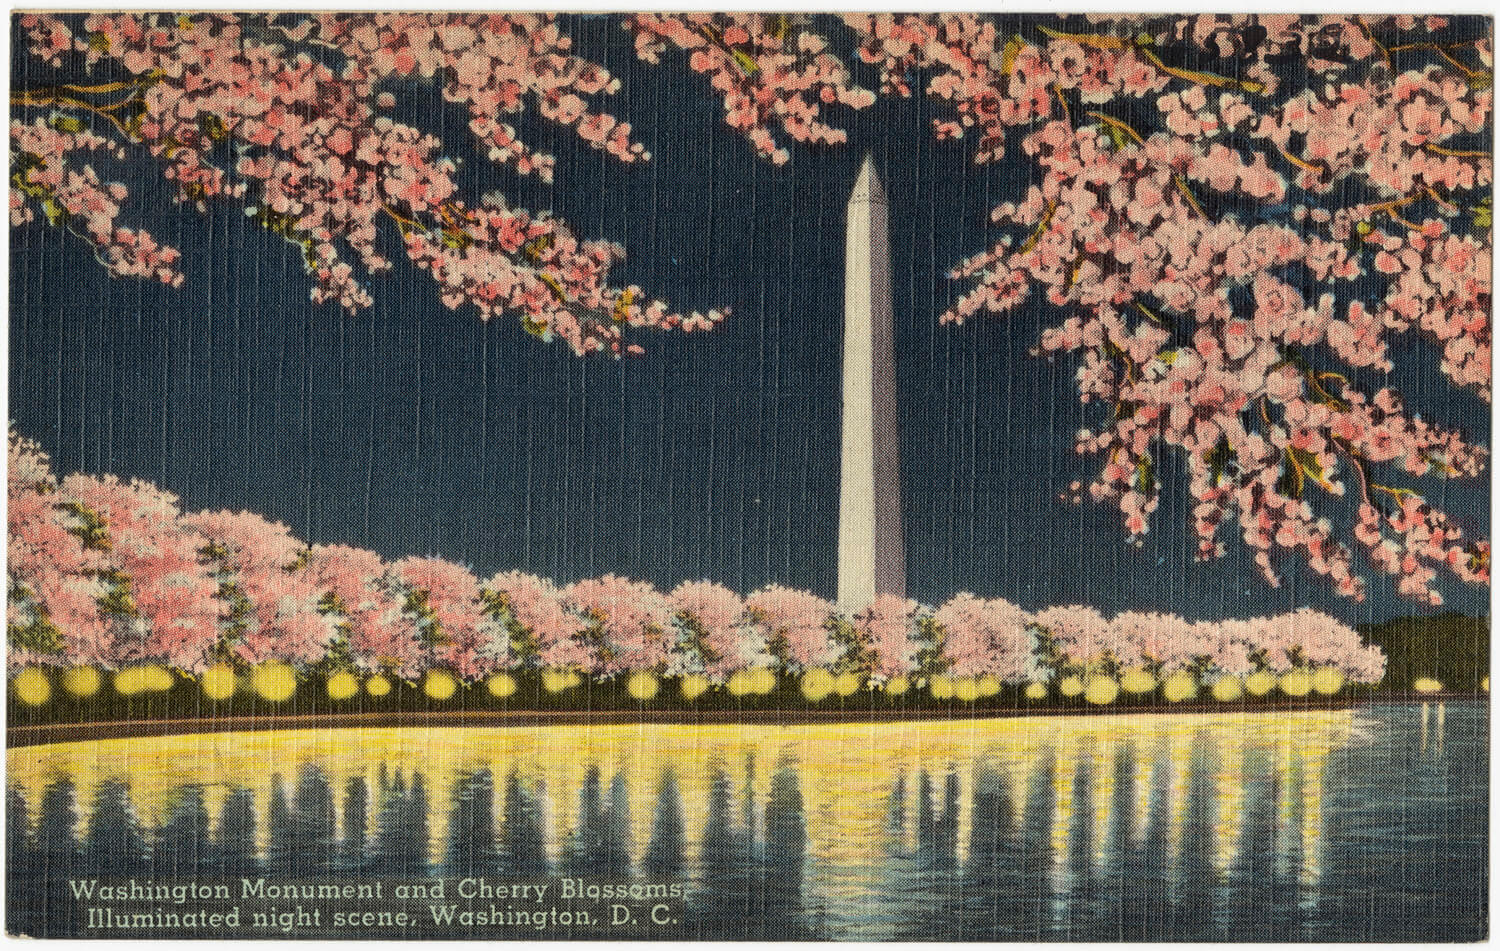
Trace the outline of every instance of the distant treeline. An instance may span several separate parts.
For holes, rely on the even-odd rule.
[[[1386,656],[1386,674],[1378,687],[1391,690],[1408,690],[1417,679],[1433,678],[1450,690],[1471,691],[1487,688],[1489,672],[1490,623],[1488,618],[1472,618],[1453,611],[1434,616],[1393,619],[1379,624],[1362,625],[1358,629],[1365,639],[1380,647]]]

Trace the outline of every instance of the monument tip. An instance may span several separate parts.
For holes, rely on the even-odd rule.
[[[863,203],[886,203],[886,196],[874,164],[872,154],[867,153],[862,165],[850,198],[850,204]]]

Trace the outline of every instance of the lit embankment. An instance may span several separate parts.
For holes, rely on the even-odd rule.
[[[90,667],[55,670],[34,666],[19,671],[10,682],[10,744],[17,745],[99,735],[155,734],[307,724],[449,723],[525,721],[632,720],[665,722],[871,720],[1120,712],[1273,710],[1338,706],[1378,699],[1488,691],[1488,675],[1471,684],[1448,684],[1428,675],[1406,683],[1356,684],[1330,665],[1209,678],[1180,671],[1159,678],[1143,667],[1078,673],[1020,683],[1001,682],[997,677],[897,677],[878,683],[861,674],[814,669],[795,676],[765,668],[740,671],[718,684],[700,675],[665,677],[643,672],[599,679],[571,670],[501,672],[473,684],[436,669],[411,682],[382,673],[360,675],[348,670],[320,676],[274,661],[239,670],[221,664],[195,677],[147,663],[112,672]]]

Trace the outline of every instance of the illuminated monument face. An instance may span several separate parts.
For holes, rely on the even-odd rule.
[[[878,594],[905,595],[905,568],[899,489],[899,464],[892,307],[890,293],[887,199],[869,157],[862,168],[848,204],[843,365],[843,404],[839,551],[837,603],[842,612],[855,613],[868,608]]]

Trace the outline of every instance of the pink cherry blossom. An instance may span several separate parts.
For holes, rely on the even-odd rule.
[[[350,662],[363,672],[388,671],[408,679],[416,679],[425,663],[424,649],[415,625],[409,623],[405,610],[405,595],[388,576],[388,567],[376,553],[346,545],[314,545],[306,554],[306,570],[314,585],[322,593],[321,604],[325,613],[334,618],[339,634],[347,645]]]
[[[596,579],[586,579],[570,585],[564,592],[564,601],[584,620],[595,646],[591,664],[596,673],[608,675],[637,670],[661,670],[668,664],[671,646],[666,630],[672,613],[667,601],[648,584],[612,575]]]
[[[933,619],[942,629],[942,655],[948,663],[948,671],[955,676],[968,677],[992,675],[1007,683],[1017,683],[1027,678],[1032,660],[1033,648],[1029,616],[1018,607],[1002,599],[981,599],[967,593],[959,593],[934,613]]]
[[[223,647],[241,662],[255,664],[277,657],[308,665],[324,657],[335,634],[335,622],[319,610],[324,591],[300,561],[304,548],[285,525],[268,521],[252,512],[201,512],[186,517],[183,521],[200,535],[207,558],[217,569],[219,591],[226,602]]]
[[[874,104],[875,94],[854,84],[848,65],[826,50],[829,41],[803,24],[807,17],[785,14],[736,13],[686,14],[637,14],[627,17],[624,28],[633,35],[637,55],[646,62],[659,63],[669,44],[684,53],[689,70],[707,76],[714,92],[722,97],[726,123],[746,136],[759,155],[781,165],[791,157],[771,131],[773,124],[797,143],[838,144],[847,141],[847,133],[823,120],[823,106],[835,104],[858,110]]]
[[[1052,651],[1066,663],[1081,668],[1086,668],[1105,661],[1113,648],[1113,641],[1108,623],[1100,612],[1090,607],[1073,605],[1047,608],[1035,615],[1034,624],[1048,639]]]
[[[810,593],[772,584],[747,597],[747,609],[759,633],[773,652],[792,673],[799,673],[807,668],[832,667],[840,658],[843,649],[832,638],[830,622],[834,607],[826,600]]]
[[[721,585],[706,580],[682,582],[668,596],[678,622],[686,633],[694,655],[689,669],[704,671],[714,683],[723,683],[732,672],[754,665],[765,652],[764,639],[752,636],[753,627],[745,623],[745,603],[742,597]]]
[[[563,593],[550,581],[517,570],[498,574],[485,583],[485,588],[494,593],[526,639],[534,645],[536,663],[543,668],[570,669],[588,669],[594,662],[584,633],[584,622],[566,608]]]
[[[462,679],[472,681],[506,666],[509,650],[509,634],[504,624],[487,615],[477,579],[466,567],[435,557],[402,559],[390,566],[388,576],[395,590],[405,594],[407,616],[416,629],[418,638],[430,652],[431,664],[450,671]]]
[[[871,678],[878,683],[915,673],[921,644],[916,634],[918,606],[917,601],[886,594],[877,596],[869,608],[859,613],[852,619],[857,638],[869,664]]]
[[[139,479],[126,482],[114,476],[97,477],[75,474],[63,478],[58,491],[73,518],[69,529],[79,533],[86,545],[104,553],[98,569],[90,573],[95,581],[107,582],[100,604],[115,631],[108,661],[118,664],[140,659],[164,661],[189,672],[203,669],[211,663],[218,638],[217,623],[220,611],[215,579],[199,556],[201,541],[181,517],[175,496]]]

